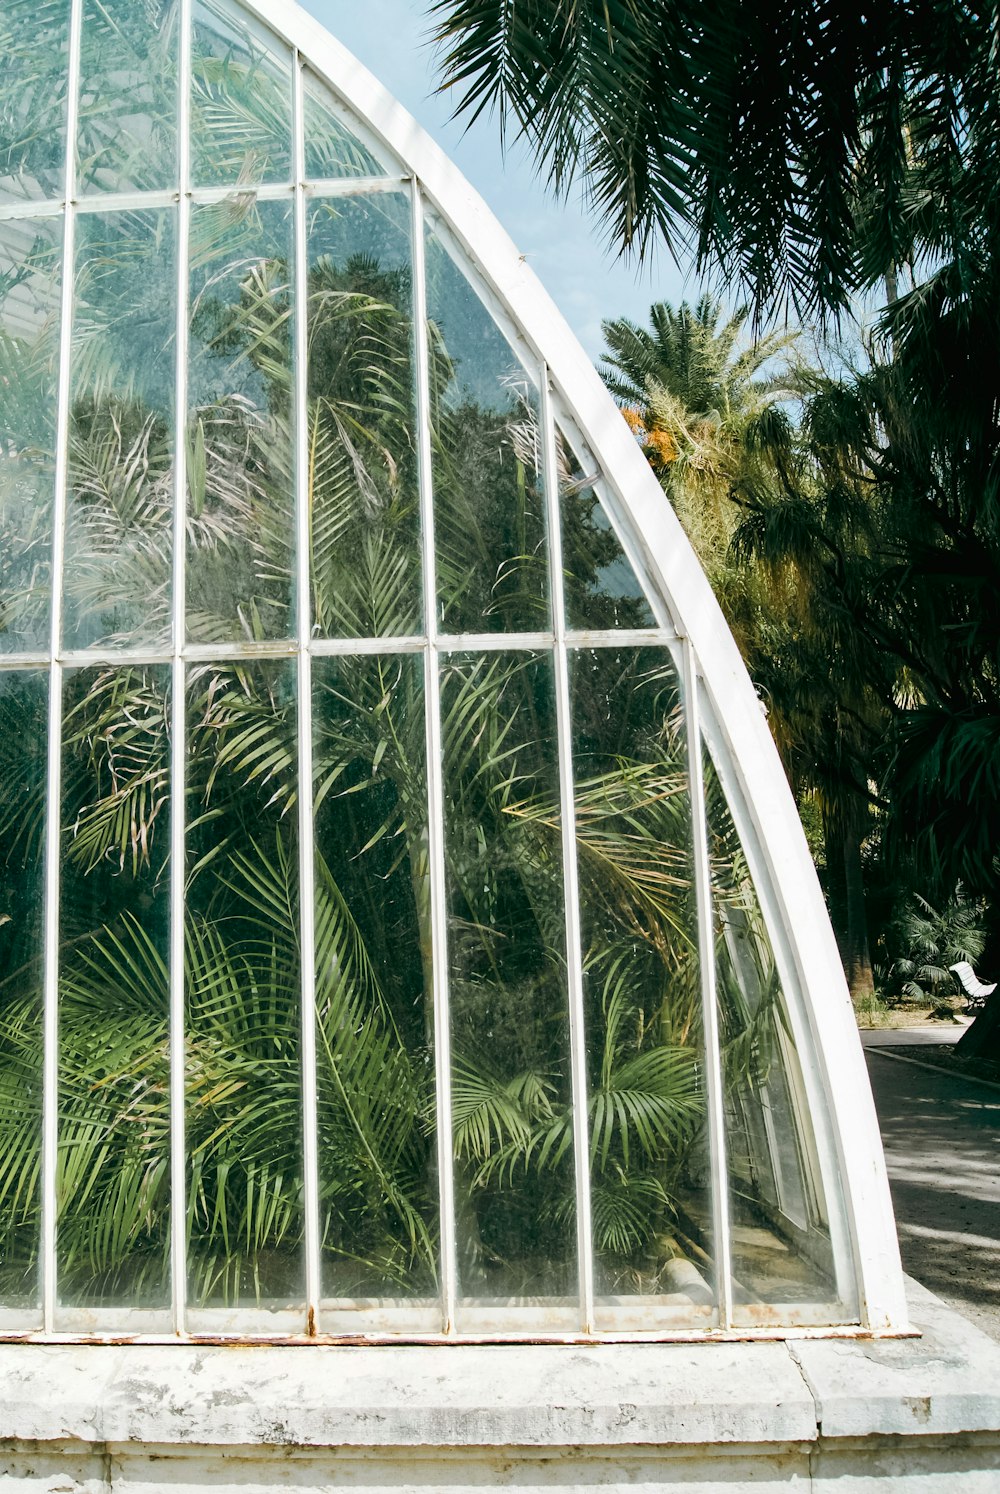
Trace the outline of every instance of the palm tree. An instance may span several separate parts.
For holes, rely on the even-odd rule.
[[[790,301],[801,315],[848,309],[852,292],[902,278],[934,244],[936,265],[964,266],[966,276],[995,239],[998,194],[993,167],[1000,131],[995,72],[995,44],[990,13],[925,0],[838,12],[836,24],[818,0],[798,0],[777,34],[765,12],[730,3],[714,9],[708,25],[702,6],[652,3],[582,6],[567,0],[511,6],[500,0],[433,0],[444,85],[458,86],[458,114],[498,111],[503,128],[521,133],[559,191],[579,178],[615,249],[642,254],[659,238],[676,254],[692,249],[700,270],[717,269],[761,310]],[[925,192],[914,198],[915,175]]]
[[[745,309],[724,320],[718,303],[706,296],[695,307],[658,304],[651,309],[651,331],[622,321],[604,323],[610,352],[603,360],[604,378],[639,438],[716,591],[768,711],[769,722],[798,797],[813,796],[821,806],[828,896],[852,995],[858,1003],[873,996],[862,857],[870,829],[870,765],[886,722],[875,693],[874,661],[851,623],[831,605],[823,587],[822,546],[863,549],[872,522],[860,493],[848,516],[822,484],[820,466],[808,445],[823,420],[816,378],[800,365],[774,365],[795,341],[785,333],[747,340]],[[793,427],[782,406],[813,390],[803,430]],[[833,439],[828,415],[823,438]]]
[[[1000,142],[1000,108],[992,12],[926,0],[837,13],[810,0],[795,5],[778,37],[756,9],[726,4],[706,23],[704,7],[643,3],[606,7],[556,3],[509,6],[498,0],[437,0],[431,7],[443,51],[442,78],[459,89],[458,111],[471,116],[496,106],[504,125],[522,133],[558,190],[580,178],[615,250],[643,254],[657,239],[738,288],[760,318],[789,306],[805,319],[850,314],[856,295],[887,294],[876,366],[855,384],[851,444],[816,452],[830,496],[867,486],[883,540],[862,546],[857,566],[838,556],[844,529],[829,544],[814,526],[814,563],[825,567],[830,608],[894,663],[870,676],[892,727],[882,785],[896,810],[889,827],[926,881],[946,897],[960,876],[969,887],[995,894],[992,860],[1000,831],[1000,785],[996,777],[998,534],[1000,499],[1000,388],[994,350],[1000,337],[1000,202],[995,165]]]

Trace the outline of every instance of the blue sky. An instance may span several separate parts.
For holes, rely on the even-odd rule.
[[[435,81],[426,10],[421,4],[401,0],[300,0],[390,91],[437,140],[487,202],[550,292],[592,359],[602,352],[601,319],[626,316],[645,325],[650,304],[656,300],[677,301],[697,294],[697,285],[685,281],[666,253],[639,272],[606,253],[598,227],[583,212],[577,195],[567,203],[558,203],[537,179],[523,152],[515,145],[502,158],[495,124],[481,122],[466,134],[463,126],[450,121],[448,99],[433,94]]]

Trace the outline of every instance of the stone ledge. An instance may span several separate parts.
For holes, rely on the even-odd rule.
[[[417,1455],[477,1449],[542,1455],[565,1448],[586,1459],[660,1448],[784,1455],[874,1440],[888,1447],[915,1441],[929,1447],[952,1437],[1000,1448],[1000,1346],[913,1283],[910,1306],[922,1339],[641,1345],[401,1347],[92,1346],[7,1343],[0,1346],[0,1435],[6,1447],[77,1448],[82,1456],[103,1449],[156,1449],[162,1457],[200,1447],[207,1455],[244,1457],[254,1450]]]
[[[1000,1345],[913,1280],[907,1279],[907,1297],[911,1320],[922,1336],[915,1340],[801,1340],[787,1344],[815,1398],[818,1429],[823,1438],[923,1435],[994,1432],[1000,1440]]]

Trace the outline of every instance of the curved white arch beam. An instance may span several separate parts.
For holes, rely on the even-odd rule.
[[[539,360],[547,365],[559,399],[589,443],[615,496],[621,518],[657,592],[666,600],[679,633],[694,644],[722,758],[724,784],[753,869],[786,989],[804,994],[800,1057],[809,1080],[827,1099],[857,1275],[862,1326],[874,1332],[906,1332],[907,1320],[897,1239],[877,1121],[850,998],[823,898],[790,791],[760,704],[735,643],[698,560],[645,459],[591,363],[544,288],[490,210],[441,149],[392,96],[328,31],[291,0],[241,0],[242,4],[295,49],[414,177]]]

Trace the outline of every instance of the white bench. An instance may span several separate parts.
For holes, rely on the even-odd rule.
[[[968,961],[961,961],[949,966],[950,970],[956,977],[965,995],[967,1011],[978,1010],[985,1007],[986,1001],[996,988],[996,982],[987,984],[980,981],[976,976],[972,966]]]

